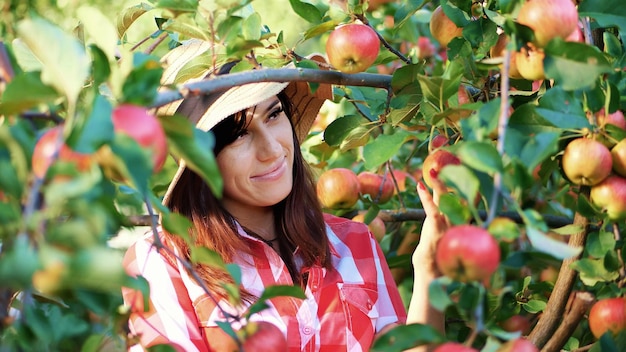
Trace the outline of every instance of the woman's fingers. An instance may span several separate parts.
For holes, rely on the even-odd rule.
[[[427,216],[431,216],[439,213],[438,207],[433,198],[433,197],[422,181],[418,181],[417,187],[417,191],[424,210]]]

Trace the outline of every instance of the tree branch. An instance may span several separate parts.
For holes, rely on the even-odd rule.
[[[290,69],[280,68],[278,69],[272,69],[254,70],[220,76],[196,82],[181,85],[179,89],[167,90],[161,91],[150,107],[156,108],[192,95],[213,93],[223,91],[233,87],[251,83],[262,82],[292,82],[299,81],[351,86],[364,86],[387,89],[391,89],[391,75],[365,73],[347,74],[336,71],[331,71],[314,69],[298,68]]]
[[[566,304],[571,293],[577,275],[576,271],[571,268],[571,264],[579,259],[582,254],[563,260],[553,291],[548,300],[546,308],[538,322],[529,335],[529,339],[539,348],[543,348],[555,332],[557,328],[562,322]],[[584,246],[586,241],[589,225],[589,220],[578,212],[574,215],[574,225],[578,225],[583,230],[570,236],[569,245],[575,247]],[[582,187],[579,196],[588,197],[590,191],[589,187]]]
[[[580,322],[596,300],[594,296],[591,292],[584,292],[576,292],[573,298],[573,302],[570,310],[566,314],[561,323],[556,330],[554,334],[548,341],[541,351],[545,352],[560,351],[579,324]]]

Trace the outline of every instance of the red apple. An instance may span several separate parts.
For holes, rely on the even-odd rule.
[[[521,337],[516,339],[508,341],[508,342],[502,345],[498,348],[497,352],[539,352],[539,349],[530,341]]]
[[[437,347],[434,351],[435,352],[478,352],[477,350],[459,343],[453,342],[447,342]]]
[[[610,175],[600,183],[591,187],[590,194],[591,202],[602,209],[607,213],[609,219],[614,220],[622,220],[626,219],[626,178],[615,175]]]
[[[443,135],[435,135],[431,140],[431,146],[433,150],[437,149],[446,145],[449,141],[449,139]]]
[[[581,43],[585,42],[583,32],[580,27],[577,26],[577,27],[570,35],[565,38],[565,41],[572,42],[581,42]]]
[[[436,49],[430,38],[425,36],[422,36],[418,38],[417,46],[418,50],[418,58],[421,59],[425,59],[434,56],[436,52]]]
[[[382,240],[386,233],[386,226],[384,222],[380,217],[376,216],[367,226],[370,231],[378,241]],[[365,218],[366,212],[360,212],[351,219],[357,222],[365,223]]]
[[[429,187],[433,187],[433,178],[437,178],[438,174],[445,166],[450,165],[461,165],[461,160],[457,156],[446,150],[442,149],[437,149],[430,154],[426,157],[423,163],[422,170],[422,175],[425,182]]]
[[[286,338],[282,331],[276,326],[270,322],[262,321],[258,322],[254,321],[247,324],[236,332],[242,343],[242,351],[251,352],[263,351],[278,352],[288,351],[288,346]]]
[[[548,282],[553,284],[555,283],[557,278],[558,278],[559,270],[553,266],[549,266],[545,268],[540,272],[539,280],[542,282]]]
[[[612,148],[611,152],[613,164],[613,171],[621,176],[626,177],[626,139],[623,139]]]
[[[603,108],[596,113],[595,113],[597,120],[598,125],[602,128],[606,126],[607,124],[611,124],[623,130],[626,130],[626,120],[622,111],[618,110],[610,114],[606,114],[605,109]]]
[[[367,11],[369,12],[374,11],[384,4],[392,2],[396,0],[369,0],[368,2],[368,6]]]
[[[356,175],[359,181],[360,191],[361,195],[369,195],[372,201],[382,204],[388,202],[393,197],[395,189],[392,178],[388,176],[384,176],[373,172],[364,171]]]
[[[333,67],[342,72],[347,73],[354,73],[363,72],[374,63],[378,55],[380,47],[380,42],[377,33],[370,27],[364,24],[353,23],[339,26],[334,29],[329,36],[326,45],[326,51],[329,61]]]
[[[605,333],[609,331],[614,334],[616,334],[626,329],[626,299],[623,297],[618,297],[614,298],[607,298],[597,301],[592,307],[589,312],[589,326],[592,333],[596,338],[600,338]]]
[[[499,323],[503,330],[510,332],[521,332],[522,335],[527,335],[530,331],[531,327],[531,323],[530,319],[526,316],[517,314],[519,315],[514,315],[503,321]]]
[[[578,26],[578,12],[572,0],[530,0],[523,3],[518,14],[517,21],[521,24],[528,26],[534,31],[535,37],[534,42],[540,47],[544,47],[553,39],[557,37],[564,39],[571,35]]]
[[[438,242],[435,255],[436,264],[441,273],[455,280],[463,282],[478,281],[482,281],[490,277],[496,270],[500,262],[500,251],[499,244],[488,231],[480,227],[466,224],[451,227],[444,234]]]
[[[395,169],[392,172],[397,182],[399,191],[402,192],[406,190],[408,180],[412,180],[414,184],[416,181],[415,179],[411,174],[407,172],[407,171]],[[394,188],[394,195],[396,191]]]
[[[533,81],[545,79],[545,75],[543,62],[545,55],[542,49],[537,48],[529,44],[529,47],[523,47],[517,52],[513,53],[517,70],[522,78]]]
[[[113,110],[112,117],[115,132],[125,134],[134,139],[140,146],[149,150],[152,156],[153,166],[153,171],[156,172],[160,171],[164,164],[168,154],[166,136],[163,128],[158,119],[144,107],[128,104],[123,104],[118,106]]]
[[[438,43],[443,47],[447,47],[448,44],[453,38],[462,36],[463,28],[458,27],[444,12],[441,6],[439,6],[432,12],[431,20],[429,25],[431,34]]]
[[[33,151],[32,160],[32,167],[34,175],[39,178],[44,178],[48,169],[54,161],[53,157],[57,149],[57,142],[60,136],[63,132],[63,126],[61,125],[49,129],[43,133],[36,143]],[[64,143],[62,141],[58,153],[58,161],[75,164],[77,171],[87,171],[91,166],[93,159],[91,155],[76,152]]]
[[[563,153],[561,164],[564,173],[571,182],[577,185],[583,185],[592,186],[598,184],[610,174],[612,167],[612,160],[611,153],[607,147],[600,142],[590,138],[581,137],[573,140],[567,145]]]
[[[349,208],[353,207],[359,199],[360,193],[360,189],[358,177],[351,169],[345,168],[334,168],[323,172],[318,179],[316,187],[317,195],[323,207],[332,209]]]

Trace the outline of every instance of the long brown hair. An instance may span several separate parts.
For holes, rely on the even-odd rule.
[[[315,182],[309,167],[302,155],[297,137],[294,132],[293,188],[290,193],[284,200],[273,206],[276,231],[281,255],[295,284],[303,285],[304,281],[297,269],[293,254],[296,248],[304,266],[320,265],[330,269],[330,253],[323,215],[315,190]],[[194,245],[206,247],[218,253],[226,263],[232,262],[239,252],[257,256],[250,248],[250,241],[240,236],[237,231],[236,219],[223,208],[219,200],[211,191],[207,184],[193,171],[186,169],[177,183],[166,206],[172,211],[186,216],[194,225],[190,233]],[[231,143],[242,130],[246,128],[245,113],[238,113],[228,118],[213,129],[216,138],[215,155],[219,154],[223,147]],[[194,268],[212,293],[222,297],[226,295],[221,283],[232,281],[226,273],[209,265],[199,264]],[[189,260],[190,246],[182,237],[165,233],[184,255]],[[291,121],[293,110],[287,97],[281,93],[278,97]],[[250,301],[254,298],[242,287],[242,297]]]

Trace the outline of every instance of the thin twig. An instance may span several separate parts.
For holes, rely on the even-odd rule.
[[[158,46],[160,44],[168,37],[168,33],[166,31],[159,36],[155,42],[150,45],[144,52],[147,54],[151,54]]]
[[[356,17],[362,22],[373,30],[376,34],[379,39],[379,40],[384,47],[395,55],[401,60],[407,64],[411,64],[412,63],[410,59],[405,56],[397,50],[391,46],[381,34],[372,27],[366,17],[362,14],[356,14]]]
[[[137,43],[130,48],[130,51],[133,51],[143,44],[148,40],[161,31],[160,29],[159,29],[142,39]]]
[[[0,41],[0,81],[3,81],[7,83],[11,82],[11,81],[14,76],[14,71],[9,58],[6,47],[3,41]]]

